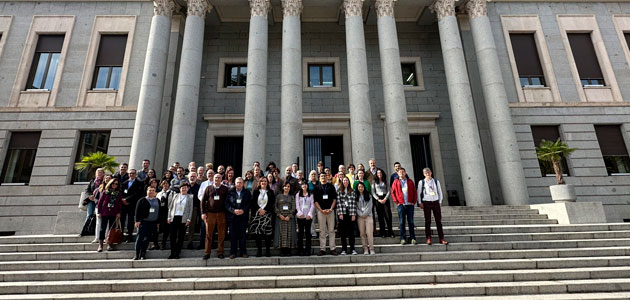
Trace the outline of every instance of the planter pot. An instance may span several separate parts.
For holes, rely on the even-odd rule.
[[[573,185],[563,184],[565,185],[552,185],[549,187],[550,189],[552,200],[557,203],[570,202],[576,202],[576,196],[575,189]]]

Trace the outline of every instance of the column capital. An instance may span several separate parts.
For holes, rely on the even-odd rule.
[[[187,4],[187,12],[188,16],[196,16],[204,18],[206,13],[210,11],[213,7],[209,4],[208,0],[186,0]]]
[[[443,19],[444,17],[451,16],[455,16],[455,9],[454,0],[436,0],[430,7],[431,11],[432,11],[437,14],[438,20],[438,21]]]
[[[466,5],[466,9],[471,19],[482,16],[487,16],[487,0],[470,0]]]
[[[375,5],[377,16],[380,17],[389,16],[394,17],[394,10],[395,2],[398,0],[376,0]]]
[[[174,0],[155,0],[153,1],[154,5],[154,16],[164,16],[171,17],[174,10],[176,6]]]
[[[283,13],[285,17],[288,16],[300,16],[302,12],[303,8],[303,4],[302,0],[282,0]]]
[[[271,5],[270,0],[249,0],[250,7],[251,17],[258,16],[262,16],[266,18],[271,8]]]
[[[346,18],[347,17],[356,16],[361,16],[362,18],[362,9],[364,0],[344,0],[343,5],[344,10]]]

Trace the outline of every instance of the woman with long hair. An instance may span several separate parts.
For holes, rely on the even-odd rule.
[[[85,220],[82,228],[86,227],[90,221],[90,217],[95,214],[96,203],[99,199],[95,197],[98,192],[98,188],[103,182],[105,174],[103,168],[98,168],[95,172],[95,177],[89,182],[87,187],[86,187],[85,191],[88,197],[83,200],[83,204],[87,207],[87,211]],[[82,236],[86,233],[81,231],[80,236]]]
[[[148,186],[149,186],[152,179],[156,179],[157,181],[157,174],[155,170],[153,169],[149,169],[147,172],[146,179],[145,177],[144,184],[144,189],[145,193]],[[159,181],[158,182],[159,184]]]
[[[291,246],[293,238],[292,233],[296,232],[292,225],[292,221],[294,220],[295,212],[295,203],[293,195],[290,194],[290,183],[286,183],[283,187],[283,193],[278,195],[276,198],[275,207],[275,211],[278,221],[279,240],[278,244],[281,249],[281,256],[291,256]]]
[[[257,257],[262,257],[262,241],[265,240],[266,254],[267,257],[271,256],[270,249],[272,243],[273,233],[273,223],[272,223],[275,205],[275,195],[269,186],[266,178],[261,178],[254,190],[252,197],[251,221],[250,223],[249,232],[255,235],[257,250]]]
[[[235,183],[234,172],[234,170],[233,169],[229,169],[224,173],[226,174],[225,179],[224,179],[222,184],[226,186],[229,189],[233,188]]]
[[[309,235],[314,214],[314,200],[312,192],[309,189],[309,183],[302,183],[300,191],[295,196],[295,206],[297,211],[296,214],[298,229],[298,239],[297,241],[298,255],[305,256],[310,256],[311,252],[311,238]],[[305,245],[303,244],[305,239]]]
[[[362,243],[363,251],[364,255],[375,254],[373,234],[373,224],[372,205],[373,201],[370,201],[371,196],[363,182],[357,181],[358,183],[355,192],[355,198],[357,202],[357,207],[358,225]]]
[[[105,238],[105,234],[106,230],[114,226],[114,223],[121,218],[120,217],[122,210],[122,192],[119,188],[121,182],[116,178],[110,180],[100,198],[98,202],[98,213],[97,217],[101,219],[99,238],[99,244],[97,252],[103,252],[103,242]],[[108,243],[107,247],[107,251],[113,250],[112,246]]]
[[[372,187],[371,191],[378,218],[380,235],[384,238],[388,236],[391,237],[395,237],[392,226],[392,213],[390,205],[391,192],[391,188],[387,181],[386,175],[383,170],[379,168],[376,173]]]
[[[112,174],[106,174],[103,181],[101,183],[98,188],[95,192],[95,203],[98,204],[98,202],[101,196],[106,189],[106,186],[112,178]],[[91,242],[93,243],[97,243],[99,239],[100,233],[100,226],[101,222],[100,218],[96,218],[95,235],[95,239]],[[98,215],[98,205],[96,205],[95,210],[95,214]]]
[[[340,232],[342,245],[342,250],[341,255],[345,255],[349,252],[347,247],[349,239],[350,251],[352,255],[356,255],[355,246],[355,238],[354,233],[357,211],[356,197],[351,186],[349,178],[345,177],[342,180],[342,185],[339,190],[338,195],[339,202],[337,212],[339,220],[338,231]]]
[[[243,180],[244,178],[244,188],[250,191],[251,192],[253,192],[254,188],[257,187],[257,183],[253,171],[249,170],[245,173]]]

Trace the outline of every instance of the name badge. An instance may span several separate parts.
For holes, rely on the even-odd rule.
[[[305,203],[303,206],[303,210],[309,210],[310,207],[309,204]]]
[[[155,209],[154,208],[150,208],[149,212],[152,213],[156,212],[155,211]]]
[[[402,191],[406,193],[407,191],[407,186],[403,186],[405,187],[402,187]]]
[[[107,207],[109,208],[113,208],[114,207],[114,203],[110,202],[111,203],[108,203]]]
[[[236,202],[237,204],[241,204],[242,200],[241,198],[237,198]]]
[[[220,199],[219,195],[215,195],[214,198],[215,202],[216,201]]]
[[[383,195],[384,197],[384,193],[382,192],[378,192],[377,195],[382,197]]]
[[[288,205],[283,205],[283,210],[287,211],[289,209]]]
[[[434,192],[430,192],[431,197],[432,196],[435,196],[437,194]]]
[[[127,194],[128,192],[127,188],[126,190],[125,188],[124,193]]]
[[[325,200],[328,200],[328,195],[326,194],[324,194],[322,198]]]

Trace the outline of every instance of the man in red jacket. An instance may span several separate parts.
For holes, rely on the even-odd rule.
[[[405,169],[401,166],[398,171],[398,178],[393,181],[392,186],[392,198],[397,207],[399,218],[399,227],[400,231],[401,245],[406,244],[405,219],[407,220],[410,238],[412,246],[416,244],[414,228],[414,207],[417,201],[417,192],[413,180],[407,178]]]

